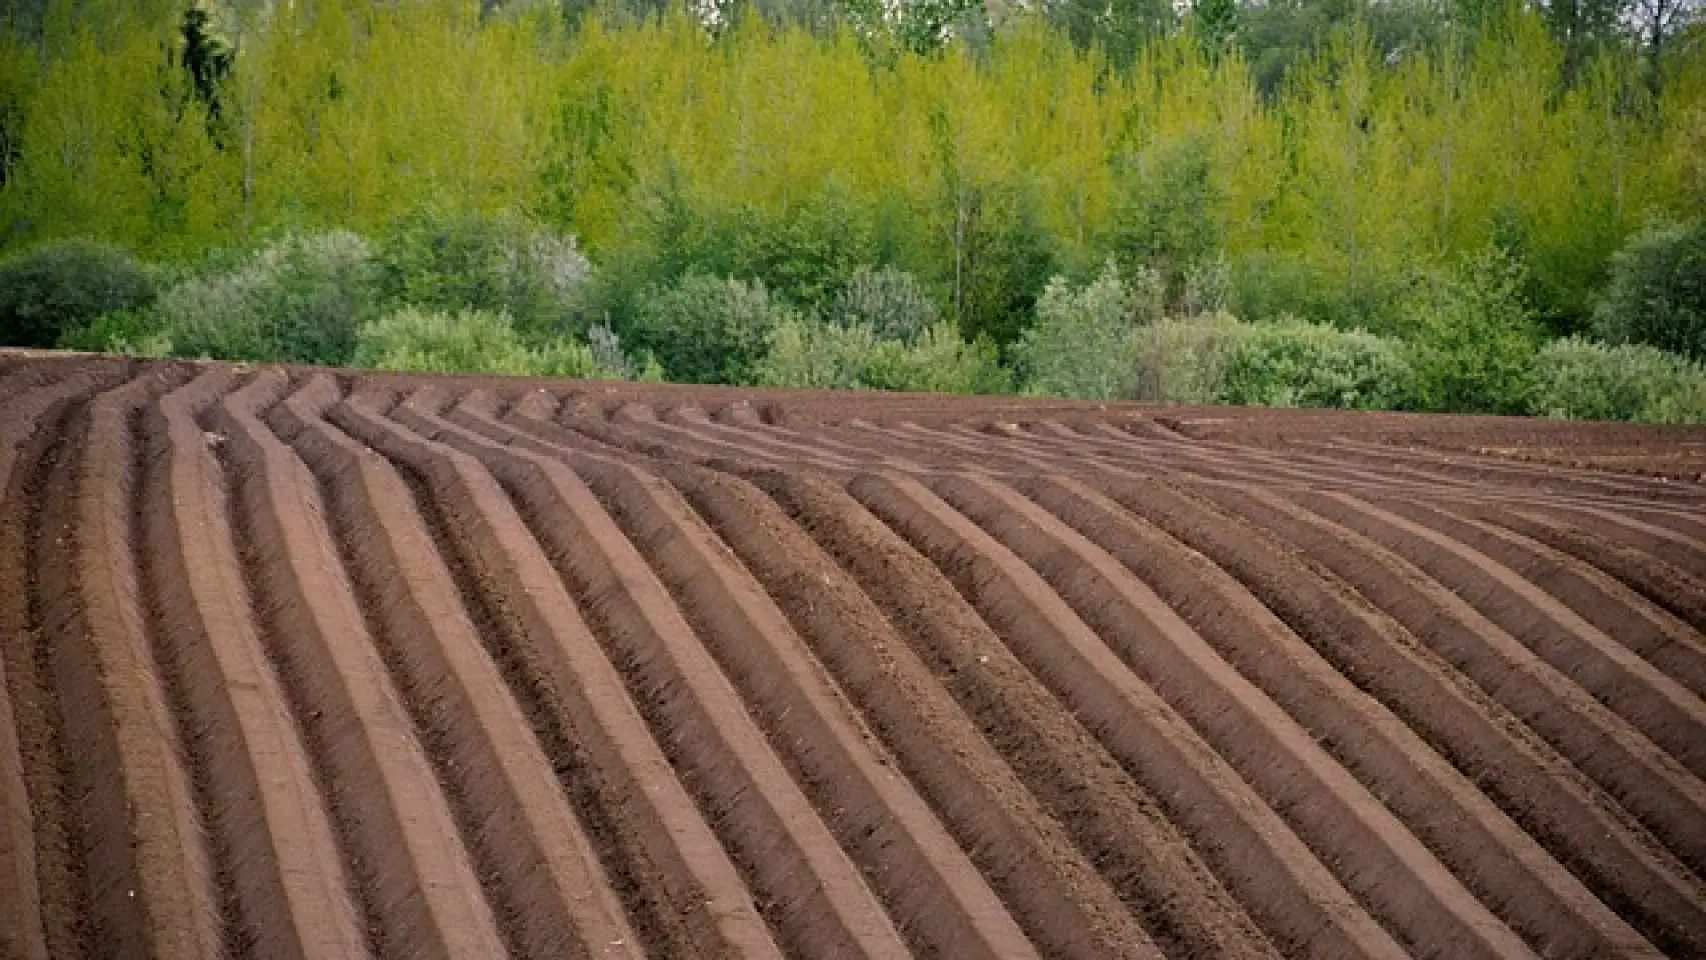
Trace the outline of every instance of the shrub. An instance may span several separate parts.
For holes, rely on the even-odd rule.
[[[1414,362],[1417,406],[1434,411],[1521,414],[1527,411],[1530,390],[1529,379],[1539,341],[1535,319],[1520,295],[1526,277],[1521,266],[1497,249],[1490,249],[1469,260],[1457,274],[1436,281],[1410,302],[1415,327]]]
[[[995,393],[1010,388],[1010,379],[999,363],[995,346],[986,340],[967,345],[949,323],[937,323],[918,333],[911,342],[881,336],[868,324],[839,325],[793,315],[784,318],[776,329],[772,348],[756,371],[758,383],[769,386],[849,389],[853,388],[950,393]]]
[[[1227,314],[1204,314],[1193,317],[1169,317],[1139,327],[1136,336],[1136,398],[1149,402],[1165,402],[1202,405],[1222,402],[1227,372],[1242,338],[1250,328]]]
[[[61,349],[110,353],[144,357],[163,357],[172,355],[172,345],[168,334],[160,328],[160,320],[157,311],[146,308],[131,310],[120,310],[104,314],[92,321],[71,330],[61,337],[58,345]]]
[[[1222,402],[1243,405],[1369,409],[1398,409],[1409,402],[1413,372],[1404,343],[1359,331],[1344,331],[1291,319],[1279,324],[1241,325],[1224,368],[1224,380],[1217,394]]]
[[[878,337],[910,343],[935,322],[937,315],[936,305],[913,276],[890,265],[873,270],[868,267],[860,267],[836,297],[830,309],[830,317],[843,327],[868,326]]]
[[[1096,280],[1082,289],[1075,289],[1061,277],[1052,279],[1037,302],[1036,320],[1013,347],[1013,358],[1026,392],[1040,395],[1097,399],[1129,398],[1135,393],[1137,372],[1136,299],[1111,261]]]
[[[744,384],[752,382],[757,367],[768,351],[773,331],[791,311],[772,301],[763,284],[690,273],[669,289],[654,292],[638,305],[627,334],[632,345],[655,354],[671,382]]]
[[[80,239],[43,245],[0,261],[0,344],[43,348],[55,346],[61,337],[91,323],[106,313],[143,308],[155,298],[155,286],[146,267],[127,251],[108,245]]]
[[[468,309],[455,314],[405,307],[362,325],[354,358],[356,366],[397,371],[555,376],[583,379],[620,379],[623,373],[603,367],[591,346],[564,338],[538,346],[525,345],[506,314]]]
[[[157,305],[162,329],[176,355],[244,361],[341,365],[350,362],[360,322],[375,312],[375,271],[366,240],[345,230],[287,236],[233,266],[215,269],[182,283],[165,293]]]
[[[507,312],[517,330],[526,336],[547,339],[572,330],[575,301],[592,269],[572,239],[548,232],[516,219],[469,214],[453,215],[416,214],[398,221],[385,235],[377,255],[381,296],[393,308],[407,304],[431,310],[448,311],[474,310]]]
[[[1577,338],[1566,338],[1547,345],[1537,354],[1531,406],[1536,414],[1563,418],[1697,423],[1706,422],[1706,366],[1646,345],[1608,345]]]
[[[1615,344],[1645,344],[1706,362],[1706,218],[1687,224],[1654,224],[1643,230],[1612,258],[1610,283],[1593,316],[1593,330],[1598,337]]]

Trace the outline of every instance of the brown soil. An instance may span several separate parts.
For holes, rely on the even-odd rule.
[[[13,353],[0,357],[0,957],[839,957],[1706,956],[1706,430],[1530,421],[404,376]]]

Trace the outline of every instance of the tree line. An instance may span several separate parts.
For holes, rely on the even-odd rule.
[[[53,239],[90,236],[185,269],[295,233],[343,229],[378,238],[414,217],[516,217],[577,242],[595,269],[559,332],[581,337],[596,324],[641,340],[657,303],[693,277],[760,285],[777,304],[820,318],[872,271],[901,272],[967,345],[986,343],[1010,366],[1052,280],[1089,287],[1110,268],[1158,296],[1168,316],[1229,312],[1248,322],[1300,321],[1410,340],[1467,284],[1508,290],[1534,339],[1600,333],[1619,252],[1642,235],[1687,229],[1706,209],[1706,48],[1695,8],[1675,0],[1433,1],[1203,0],[1185,10],[1163,0],[1021,2],[814,0],[583,3],[578,0],[219,0],[24,0],[6,8],[0,40],[0,250],[19,251]]]

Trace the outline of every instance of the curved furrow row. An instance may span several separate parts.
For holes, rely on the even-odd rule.
[[[1440,483],[1408,484],[1394,481],[1392,477],[1357,470],[1351,478],[1328,463],[1299,468],[1288,459],[1261,453],[1253,448],[1233,448],[1229,454],[1217,454],[1182,441],[1141,439],[1103,423],[1078,431],[1046,419],[1022,429],[996,427],[985,433],[961,433],[978,442],[961,444],[965,455],[996,445],[1033,464],[1033,469],[1082,470],[1086,468],[1120,474],[1179,474],[1228,483],[1254,483],[1267,488],[1337,488],[1374,493],[1390,493],[1395,489],[1413,490],[1418,496],[1431,497],[1442,494]],[[1651,524],[1630,515],[1629,502],[1598,498],[1589,500],[1503,491],[1464,485],[1445,488],[1463,501],[1488,500],[1497,503],[1523,502],[1536,508],[1571,507],[1593,510],[1598,522],[1612,527],[1625,526],[1633,528],[1629,533],[1652,543]],[[1097,451],[1096,435],[1113,435],[1111,456]],[[915,430],[923,443],[938,431]],[[1623,515],[1590,504],[1615,505]]]
[[[1028,794],[864,595],[763,493],[742,479],[692,468],[679,468],[670,478],[782,607],[795,628],[897,758],[897,763],[938,812],[959,844],[976,861],[1044,954],[1065,957],[1161,956],[1155,945],[1105,882]]]
[[[1655,481],[1633,476],[1619,477],[1562,467],[1554,468],[1502,463],[1471,453],[1434,452],[1430,454],[1385,444],[1368,443],[1340,438],[1324,443],[1303,443],[1302,447],[1329,461],[1348,461],[1368,465],[1382,472],[1395,471],[1424,478],[1458,478],[1472,485],[1508,485],[1546,489],[1541,485],[1563,482],[1566,486],[1554,488],[1560,493],[1597,492],[1619,499],[1652,498],[1685,504],[1706,505],[1706,489],[1694,485]]]
[[[227,947],[235,954],[289,957],[359,957],[367,955],[366,938],[312,768],[258,635],[234,545],[225,526],[224,491],[206,437],[195,426],[183,394],[173,394],[146,410],[140,419],[146,448],[137,508],[146,560],[147,612],[159,666],[179,722],[213,856],[226,892]],[[196,402],[205,404],[232,381],[216,373],[198,380]]]
[[[1287,498],[1345,527],[1357,531],[1429,575],[1619,716],[1698,778],[1706,768],[1706,703],[1508,567],[1447,535],[1364,500],[1346,494],[1293,491]]]
[[[848,491],[934,562],[1034,674],[1080,717],[1133,776],[1146,786],[1285,951],[1342,956],[1400,956],[1403,951],[1269,807],[1155,691],[1131,672],[1050,587],[1017,557],[911,477],[868,473],[850,482]]]
[[[833,454],[839,461],[851,462],[865,468],[877,467],[907,471],[923,469],[918,462],[886,453],[874,454],[857,446],[848,445],[828,436],[811,437],[801,428],[770,424],[759,418],[749,405],[733,404],[719,412],[718,420],[739,428],[743,434],[754,435],[781,449]]]
[[[1688,864],[1706,863],[1706,803],[1702,785],[1635,730],[1447,588],[1392,551],[1349,528],[1262,491],[1201,483],[1192,489],[1305,550],[1390,615],[1548,741],[1602,787]]]
[[[136,418],[166,384],[152,375],[96,397],[64,430],[68,441],[45,483],[35,584],[40,596],[40,630],[63,738],[63,775],[75,881],[82,886],[75,904],[86,940],[71,947],[72,954],[100,951],[122,956],[220,957],[223,951],[220,900],[189,776],[181,759],[178,731],[155,663],[140,597],[141,586],[135,563]]]
[[[1679,757],[1695,761],[1704,739],[1698,736],[1700,725],[1698,715],[1706,708],[1675,681],[1626,654],[1604,634],[1570,610],[1521,581],[1514,586],[1522,602],[1484,608],[1500,617],[1506,626],[1514,626],[1526,607],[1544,607],[1542,615],[1530,615],[1525,624],[1532,628],[1564,624],[1578,635],[1585,634],[1588,655],[1599,659],[1588,666],[1603,666],[1608,660],[1613,675],[1595,686],[1589,677],[1590,686],[1604,697],[1607,690],[1616,691],[1617,700],[1625,709],[1625,714],[1649,721],[1642,727]],[[1539,638],[1563,640],[1555,629]],[[1632,673],[1639,679],[1631,686],[1626,675]],[[1529,633],[1518,626],[1513,632],[1525,637]],[[1462,549],[1447,542],[1446,551]],[[1563,666],[1560,655],[1552,658],[1554,663]],[[1508,571],[1502,582],[1510,583]],[[1583,655],[1577,653],[1575,659],[1578,664]],[[1582,670],[1571,671],[1579,676]]]
[[[1481,520],[1464,508],[1399,498],[1379,498],[1373,501],[1390,511],[1427,526],[1494,559],[1565,605],[1606,635],[1627,648],[1698,697],[1706,698],[1706,636],[1622,583],[1575,556]]]
[[[1640,551],[1697,580],[1706,579],[1706,543],[1658,524],[1639,519],[1629,514],[1594,506],[1559,502],[1532,503],[1512,500],[1511,511],[1521,518],[1556,521],[1571,529]]]
[[[1219,452],[1230,456],[1249,455],[1268,462],[1302,464],[1343,476],[1377,480],[1382,477],[1402,477],[1407,485],[1431,489],[1509,486],[1566,499],[1578,499],[1618,505],[1644,501],[1675,516],[1706,499],[1706,489],[1676,482],[1545,465],[1526,465],[1511,461],[1499,461],[1471,451],[1437,450],[1430,455],[1406,456],[1405,451],[1390,444],[1348,442],[1365,454],[1360,458],[1336,446],[1326,451],[1308,442],[1279,448],[1246,446],[1209,440],[1180,441],[1176,436],[1167,442],[1185,442],[1208,452]],[[1129,439],[1132,431],[1116,431],[1103,423],[1090,428],[1092,434]]]
[[[1504,528],[1578,559],[1611,577],[1675,615],[1701,633],[1706,634],[1706,577],[1696,577],[1635,546],[1609,538],[1586,528],[1518,509],[1499,509],[1479,504],[1455,504],[1450,508],[1488,524]]]
[[[860,465],[856,460],[829,450],[806,450],[760,431],[738,428],[715,420],[701,407],[691,404],[671,408],[663,419],[668,423],[690,428],[698,435],[716,438],[725,444],[739,448],[748,455],[757,455],[786,463],[792,461],[816,466],[823,465],[841,469],[852,469]]]
[[[1575,492],[1551,492],[1528,485],[1509,489],[1465,482],[1443,483],[1427,476],[1403,481],[1391,474],[1345,468],[1329,460],[1268,453],[1260,448],[1215,446],[1211,448],[1196,443],[1138,438],[1103,423],[1078,431],[1048,420],[1021,434],[1061,458],[1077,462],[1085,457],[1085,447],[1110,450],[1114,455],[1093,455],[1094,461],[1110,467],[1135,466],[1153,471],[1158,463],[1175,465],[1175,471],[1227,482],[1258,482],[1266,487],[1295,486],[1310,489],[1330,487],[1356,491],[1391,492],[1402,488],[1422,496],[1449,495],[1455,497],[1527,502],[1539,507],[1556,504],[1602,508],[1614,507],[1627,513],[1633,510],[1631,498]],[[1681,523],[1695,507],[1681,504],[1659,510],[1662,516]],[[1111,448],[1097,448],[1097,436],[1114,437]],[[1628,516],[1626,520],[1639,523],[1640,517]],[[1274,482],[1279,477],[1287,478],[1284,484]]]
[[[502,938],[437,779],[369,635],[326,525],[316,483],[298,461],[266,456],[257,446],[215,459],[213,450],[234,442],[229,438],[201,443],[205,472],[220,465],[233,554],[193,559],[195,563],[233,564],[247,583],[260,634],[315,763],[367,916],[377,953],[399,957],[495,956],[505,951]],[[161,410],[182,451],[202,438],[196,421],[218,402],[211,373],[161,401]]]
[[[933,485],[936,493],[1027,562],[1140,678],[1156,691],[1286,820],[1323,863],[1332,864],[1341,882],[1413,951],[1458,956],[1522,956],[1523,943],[1488,912],[1387,809],[1256,686],[1235,671],[1164,602],[1105,551],[1009,487],[971,478],[944,478]]]
[[[1057,435],[1073,440],[1103,438],[1117,445],[1187,448],[1210,457],[1254,463],[1269,467],[1300,468],[1351,481],[1393,482],[1394,477],[1405,478],[1402,484],[1427,489],[1488,487],[1490,481],[1559,497],[1622,504],[1633,501],[1651,501],[1653,506],[1675,511],[1685,510],[1706,498],[1706,489],[1670,482],[1545,466],[1528,466],[1492,461],[1469,451],[1438,451],[1433,458],[1399,459],[1399,448],[1383,444],[1359,444],[1373,458],[1378,455],[1390,458],[1373,462],[1336,451],[1331,454],[1319,450],[1317,444],[1305,443],[1276,448],[1137,431],[1100,421],[1078,429],[1050,429]]]
[[[303,424],[288,407],[279,415],[319,486],[326,525],[378,649],[419,732],[515,953],[526,956],[630,956],[639,947],[584,835],[550,773],[550,765],[477,638],[408,503],[407,491],[396,476],[322,423]],[[271,371],[228,398],[211,414],[235,468],[248,474],[305,479],[296,456],[258,419],[276,404],[287,388],[282,374]]]
[[[1641,955],[1653,949],[1397,717],[1351,683],[1226,570],[1083,483],[1066,477],[1050,477],[1023,486],[1032,499],[1111,555],[1154,591],[1242,674],[1258,685],[1356,776],[1507,923],[1547,956]]]
[[[37,670],[29,572],[32,566],[29,530],[39,522],[39,494],[63,425],[90,394],[116,381],[112,373],[85,372],[50,381],[13,401],[0,425],[0,956],[39,960],[71,952],[61,924],[70,910],[64,875],[66,871],[56,712]]]
[[[693,627],[700,644],[677,644],[671,653],[685,676],[722,672],[727,675],[828,828],[885,901],[901,932],[923,953],[939,955],[1023,955],[1030,947],[998,900],[924,804],[867,744],[869,736],[847,711],[817,665],[760,588],[668,488],[652,477],[616,464],[577,463],[585,483],[563,463],[530,450],[508,450],[480,434],[410,409],[397,413],[413,427],[482,460],[535,515],[559,516],[583,501],[582,514],[600,519],[588,509],[594,491],[609,505],[623,536],[637,547]],[[547,546],[560,555],[572,552],[571,542],[603,531],[563,529],[564,540]],[[665,607],[661,599],[640,598],[643,607]]]
[[[1192,854],[1164,815],[1107,753],[1013,657],[970,608],[943,607],[944,600],[960,601],[939,571],[837,486],[819,487],[838,507],[811,506],[812,497],[791,487],[793,508],[811,511],[814,531],[833,526],[841,544],[875,545],[873,554],[837,551],[872,599],[878,600],[956,701],[976,718],[983,736],[993,742],[1035,795],[1072,831],[1077,841],[1171,955],[1261,956],[1269,949],[1239,909]],[[527,401],[510,412],[504,422],[556,450],[574,447],[581,440],[550,421],[548,401]]]
[[[274,415],[275,424],[303,451],[322,463],[337,456],[334,447],[347,446],[348,456],[373,461],[369,473],[428,484],[427,472],[450,472],[452,478],[434,488],[443,499],[421,498],[414,488],[407,490],[454,584],[454,594],[460,594],[479,634],[526,713],[584,824],[597,827],[609,875],[623,877],[627,907],[656,953],[685,956],[778,955],[737,874],[654,742],[615,672],[552,580],[543,577],[536,544],[515,538],[518,521],[463,462],[447,460],[402,436],[392,439],[380,418],[338,413],[350,434],[334,431],[319,419],[341,399],[329,380],[318,379]],[[400,451],[396,463],[350,437],[386,434],[383,450]],[[515,557],[529,579],[516,583],[500,578]],[[467,487],[455,486],[466,472],[473,480]]]
[[[1230,573],[1331,664],[1338,673],[1390,709],[1602,899],[1662,949],[1686,952],[1706,946],[1706,892],[1682,866],[1594,784],[1505,708],[1322,563],[1282,537],[1266,532],[1214,502],[1157,482],[1104,482],[1103,491],[1123,508],[1179,540]]]
[[[711,824],[716,827],[785,947],[798,953],[813,948],[876,956],[904,954],[900,939],[853,865],[845,858],[730,687],[639,556],[584,487],[562,496],[548,531],[528,526],[526,500],[512,506],[505,492],[477,459],[415,434],[386,419],[377,405],[358,397],[332,414],[342,426],[418,474],[435,499],[480,511],[481,559],[511,616],[525,619],[511,627],[515,634],[573,630],[583,648],[604,641],[622,675],[614,690],[630,692]],[[597,635],[581,618],[583,613],[598,626]]]

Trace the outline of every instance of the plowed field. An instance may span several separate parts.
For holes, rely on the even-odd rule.
[[[4,957],[1323,957],[1706,956],[1706,433],[1525,422],[433,378],[11,355],[0,359],[0,947]]]

